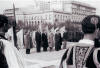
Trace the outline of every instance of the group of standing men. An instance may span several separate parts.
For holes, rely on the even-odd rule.
[[[66,32],[63,33],[63,37],[62,37],[60,32],[59,29],[55,31],[57,32],[54,34],[51,30],[49,34],[48,35],[46,31],[43,31],[42,33],[38,30],[35,35],[36,46],[37,52],[40,52],[41,51],[41,47],[43,47],[43,51],[47,51],[47,50],[49,46],[50,51],[52,51],[54,47],[55,44],[55,50],[57,51],[61,50],[61,45],[63,44],[64,45],[63,48],[66,48],[66,43],[67,39],[65,38],[67,38],[66,34],[67,36]]]
[[[35,39],[36,43],[37,52],[40,52],[41,51],[41,47],[43,47],[43,51],[47,51],[48,45],[48,41],[47,34],[48,33],[44,32],[41,34],[42,33],[38,30],[35,35]]]
[[[28,31],[25,32],[24,37],[24,45],[26,50],[26,54],[30,54],[30,49],[34,47],[36,47],[36,51],[39,52],[41,52],[41,47],[43,47],[43,51],[47,51],[48,46],[48,42],[47,33],[44,31],[41,35],[41,33],[38,29],[35,33],[35,37],[33,41],[33,39],[32,32]],[[33,43],[36,42],[36,44]]]
[[[56,51],[62,50],[61,49],[62,46],[64,50],[66,48],[67,36],[67,32],[65,31],[62,36],[61,33],[59,29],[58,28],[54,34],[54,32],[50,30],[48,34],[46,30],[44,30],[41,32],[38,28],[38,30],[34,32],[34,34],[32,34],[32,32],[29,31],[29,30],[25,32],[24,37],[24,45],[26,49],[26,54],[30,54],[30,49],[34,47],[36,47],[36,51],[39,52],[41,52],[42,47],[43,49],[43,51],[47,51],[49,49],[51,51],[55,50],[54,49],[54,47]]]

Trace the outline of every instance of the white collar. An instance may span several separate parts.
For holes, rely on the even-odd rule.
[[[94,41],[92,40],[87,39],[83,39],[79,41],[79,43],[83,43],[87,44],[94,45]]]

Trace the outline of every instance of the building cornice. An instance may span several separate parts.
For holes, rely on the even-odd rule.
[[[16,15],[22,15],[20,14],[24,15],[27,15],[38,14],[50,13],[51,12],[56,13],[69,14],[70,15],[72,13],[68,13],[63,11],[57,11],[54,10],[50,11],[39,11],[31,13],[26,13],[22,14],[24,13],[18,14]]]
[[[96,11],[96,8],[86,3],[84,3],[77,1],[71,1],[70,3],[79,5],[89,8],[95,9]]]

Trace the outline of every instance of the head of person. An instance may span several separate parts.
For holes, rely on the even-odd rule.
[[[45,29],[44,30],[43,28],[42,33],[45,33]]]
[[[100,26],[99,22],[100,24],[100,17],[96,15],[90,15],[86,17],[85,17],[82,22],[82,30],[85,36],[86,35],[92,35],[92,38],[95,38],[97,33],[97,31]]]
[[[9,24],[8,23],[8,17],[4,16],[5,15],[0,15],[0,31],[6,33],[7,32],[9,28],[8,29],[9,25],[8,27]]]
[[[29,29],[27,33],[30,34],[30,30]]]
[[[40,29],[38,27],[37,31],[40,32]]]
[[[59,29],[58,30],[57,28],[56,33],[59,33]]]

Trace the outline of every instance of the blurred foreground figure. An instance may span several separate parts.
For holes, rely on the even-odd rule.
[[[99,68],[100,65],[99,63],[99,66],[97,64],[95,59],[94,61],[95,56],[97,52],[95,51],[96,49],[95,45],[95,41],[94,41],[96,37],[97,39],[98,30],[100,26],[100,17],[95,15],[90,15],[86,17],[85,17],[82,22],[82,31],[84,32],[84,36],[83,39],[78,42],[78,43],[67,49],[63,56],[61,61],[60,68]],[[96,52],[95,54],[93,53]]]
[[[21,55],[14,45],[5,38],[5,34],[8,30],[8,24],[9,26],[8,19],[6,16],[2,15],[0,15],[0,68],[26,68],[24,66],[24,62],[22,57],[21,56]]]

